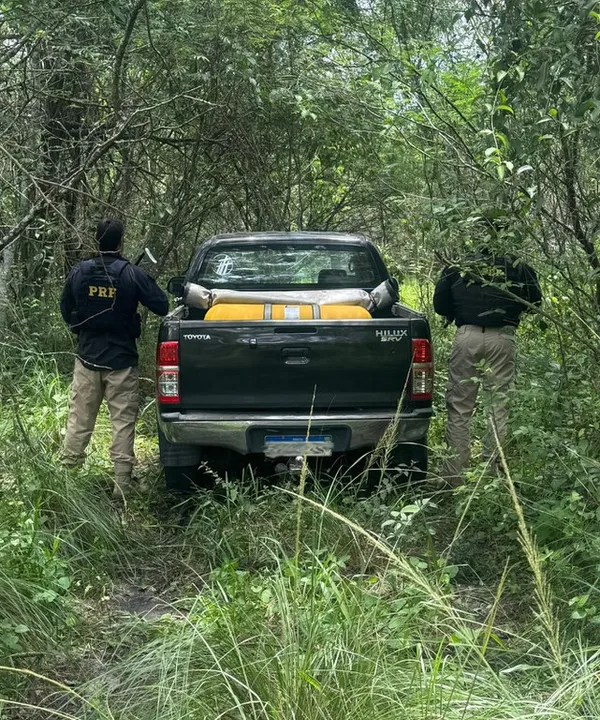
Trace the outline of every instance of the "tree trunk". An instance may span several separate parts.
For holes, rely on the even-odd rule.
[[[14,244],[5,249],[0,255],[0,333],[4,330],[6,326],[8,318],[8,312],[10,300],[9,293],[9,285],[14,262],[15,250]]]

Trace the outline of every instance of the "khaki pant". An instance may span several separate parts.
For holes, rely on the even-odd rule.
[[[470,451],[470,426],[480,384],[484,390],[488,407],[488,427],[483,446],[483,458],[491,463],[497,458],[497,446],[492,425],[495,425],[498,436],[501,441],[506,435],[508,415],[508,392],[514,380],[516,367],[515,328],[511,327],[483,329],[479,326],[465,325],[457,329],[450,360],[446,402],[448,413],[446,439],[450,455],[445,464],[443,475],[452,480],[457,481],[464,469],[468,466]]]
[[[112,424],[112,440],[110,456],[114,464],[116,474],[130,473],[135,462],[134,449],[135,427],[139,405],[138,385],[139,375],[137,366],[118,370],[95,371],[87,369],[78,358],[75,363],[67,428],[63,449],[63,460],[66,465],[75,466],[83,463],[86,449],[91,438],[102,399],[106,398]]]

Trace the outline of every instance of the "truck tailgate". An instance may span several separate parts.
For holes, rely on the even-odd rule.
[[[396,406],[406,385],[412,359],[411,328],[413,321],[402,318],[391,318],[386,320],[291,322],[258,322],[243,324],[235,322],[208,322],[201,320],[183,320],[180,325],[181,409],[292,409],[306,411],[334,408],[388,408]]]

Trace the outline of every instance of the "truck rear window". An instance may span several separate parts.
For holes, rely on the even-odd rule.
[[[243,289],[260,288],[295,289],[372,288],[384,279],[368,249],[362,246],[341,246],[318,244],[276,244],[230,246],[210,249],[192,281],[209,288],[226,289]]]

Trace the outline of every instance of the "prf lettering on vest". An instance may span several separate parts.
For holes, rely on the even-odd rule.
[[[95,286],[91,285],[89,287],[89,296],[92,297],[98,296],[96,297],[108,298],[113,299],[116,295],[116,287]]]

